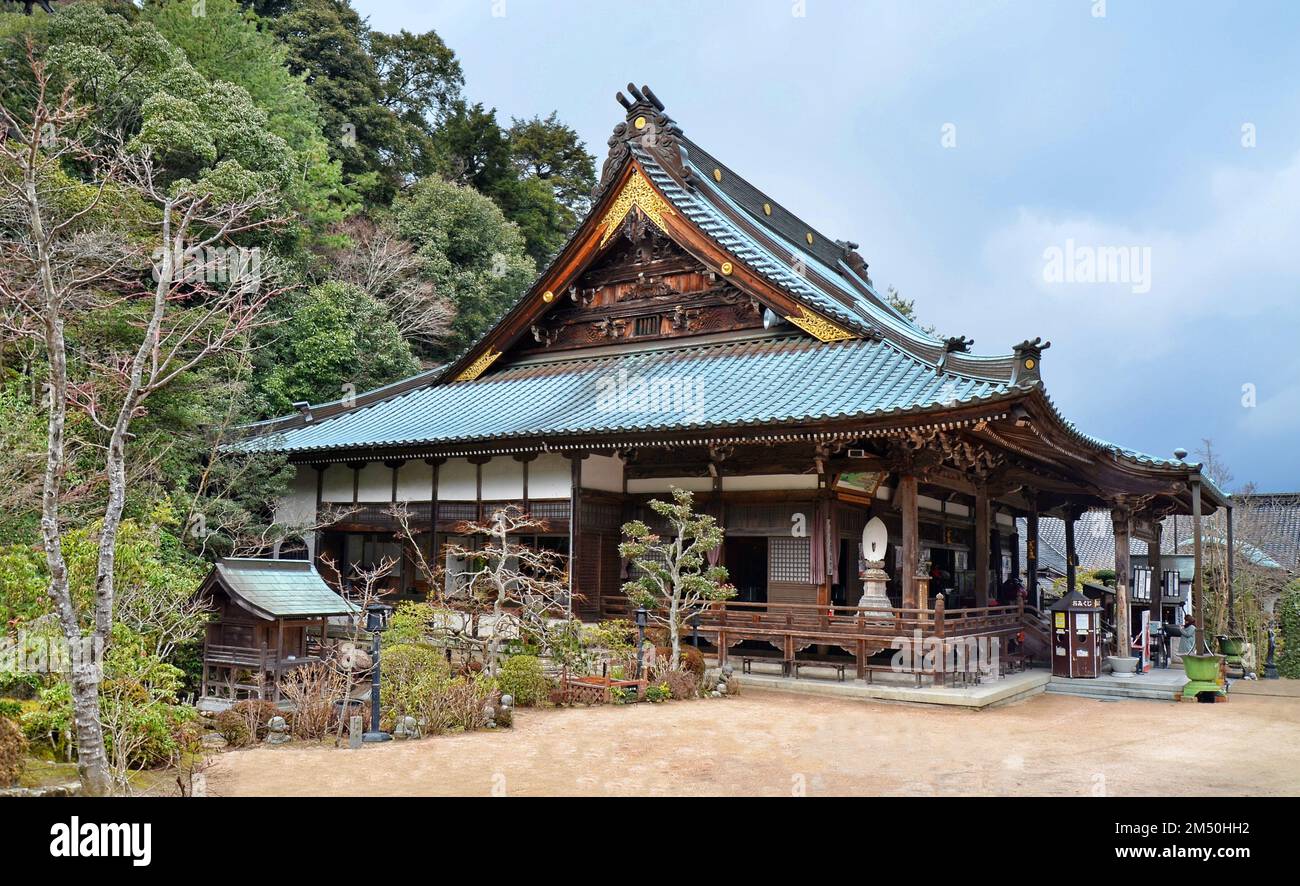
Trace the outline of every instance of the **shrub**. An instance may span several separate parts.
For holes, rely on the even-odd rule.
[[[406,601],[398,604],[390,617],[389,627],[385,637],[386,642],[394,646],[419,643],[425,639],[429,632],[429,625],[435,621],[440,610],[432,603],[420,601]]]
[[[680,650],[680,669],[691,672],[702,678],[705,668],[705,658],[698,648],[688,645],[683,645]],[[671,646],[656,647],[656,656],[665,663],[671,662]]]
[[[0,787],[8,787],[17,783],[22,772],[28,745],[27,741],[19,727],[10,718],[0,718]]]
[[[71,692],[68,684],[61,682],[40,691],[36,707],[24,712],[21,718],[22,729],[31,744],[39,744],[52,753],[61,756],[66,748],[73,723]]]
[[[391,646],[381,653],[381,696],[384,707],[382,714],[387,717],[413,716],[420,720],[424,717],[430,698],[450,681],[450,670],[442,650],[432,645],[410,643]]]
[[[646,694],[647,701],[657,703],[665,701],[671,698],[671,689],[666,681],[665,683],[652,684],[647,687]]]
[[[281,682],[281,692],[293,707],[293,714],[289,719],[291,732],[296,737],[308,740],[319,740],[329,734],[332,725],[336,724],[336,702],[348,695],[349,683],[348,677],[323,661],[295,667],[287,672]]]
[[[15,700],[9,699],[0,699],[0,718],[14,720],[18,720],[23,712],[23,707],[21,703]]]
[[[266,736],[269,722],[272,717],[280,715],[280,711],[274,703],[268,700],[248,699],[237,702],[214,718],[214,726],[231,747],[242,747],[260,740]]]
[[[282,715],[275,702],[263,699],[245,699],[237,702],[229,709],[243,717],[248,729],[250,737],[257,740],[265,738],[271,718]]]
[[[429,734],[437,734],[450,730],[472,731],[486,725],[485,707],[492,701],[497,689],[495,681],[483,675],[460,676],[435,685],[430,695],[425,699],[424,716],[420,718]]]
[[[231,747],[243,747],[251,743],[253,734],[248,725],[243,715],[232,707],[217,714],[214,720],[214,725],[217,731]]]
[[[32,672],[0,670],[0,695],[21,699],[35,698],[44,685],[44,680],[40,674]]]
[[[700,677],[692,672],[684,670],[674,670],[667,673],[665,680],[672,698],[680,700],[694,698],[698,695],[700,684]]]
[[[549,692],[550,682],[544,674],[541,660],[535,656],[527,655],[518,655],[507,659],[502,665],[496,680],[502,693],[512,695],[517,706],[532,706],[544,699]]]
[[[1300,579],[1289,584],[1277,605],[1277,616],[1279,621],[1281,638],[1281,649],[1275,661],[1280,676],[1293,679],[1300,678]]]

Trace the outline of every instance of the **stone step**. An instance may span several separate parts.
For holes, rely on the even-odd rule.
[[[1086,679],[1072,680],[1053,678],[1044,689],[1048,693],[1069,695],[1099,699],[1140,699],[1166,701],[1177,701],[1181,690],[1168,686],[1145,686],[1132,680],[1126,681],[1108,681]]]

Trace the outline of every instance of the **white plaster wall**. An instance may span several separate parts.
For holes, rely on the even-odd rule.
[[[477,467],[463,458],[449,460],[440,466],[439,479],[439,500],[448,501],[474,501],[477,497]]]
[[[592,455],[582,461],[582,488],[616,492],[623,492],[623,461],[617,456]]]
[[[328,502],[345,502],[349,503],[353,501],[353,470],[351,466],[343,464],[333,464],[328,467],[324,473],[322,492],[322,500]]]
[[[530,499],[549,499],[570,498],[572,482],[571,477],[571,462],[559,453],[543,453],[528,465],[528,493]]]
[[[317,471],[311,466],[299,465],[288,490],[277,500],[274,512],[275,522],[287,525],[309,525],[314,522],[316,514]]]
[[[523,495],[523,464],[510,456],[494,458],[482,466],[482,496],[484,500],[500,500],[521,499]]]
[[[774,475],[722,476],[722,487],[725,491],[815,490],[819,480],[816,474],[807,475]]]
[[[422,460],[406,461],[399,469],[397,491],[397,501],[429,501],[432,494],[432,485],[433,467]]]
[[[628,493],[641,493],[670,492],[671,486],[695,492],[708,491],[712,489],[713,481],[711,477],[684,477],[676,478],[628,479]]]
[[[392,468],[380,462],[367,464],[360,472],[357,497],[358,502],[367,503],[391,502],[393,473]]]
[[[1015,527],[1015,520],[1011,515],[1000,513],[996,514],[996,522],[1001,525],[1009,526],[1013,528]]]

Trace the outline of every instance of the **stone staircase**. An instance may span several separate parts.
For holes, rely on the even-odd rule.
[[[1145,675],[1126,678],[1116,678],[1107,673],[1096,679],[1074,679],[1052,676],[1044,689],[1047,693],[1068,695],[1103,700],[1136,699],[1163,701],[1179,701],[1186,678],[1181,670],[1154,669]]]

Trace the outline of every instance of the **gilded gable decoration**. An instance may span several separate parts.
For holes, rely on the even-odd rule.
[[[856,336],[801,305],[800,310],[800,316],[785,316],[787,320],[802,329],[808,332],[824,342],[833,342],[856,338]]]
[[[489,348],[456,377],[455,381],[471,381],[478,378],[503,354],[499,351]]]
[[[600,245],[603,247],[615,233],[631,211],[635,207],[658,228],[666,233],[667,229],[664,220],[664,215],[676,215],[672,207],[653,187],[638,168],[628,180],[601,222],[604,231]]]

